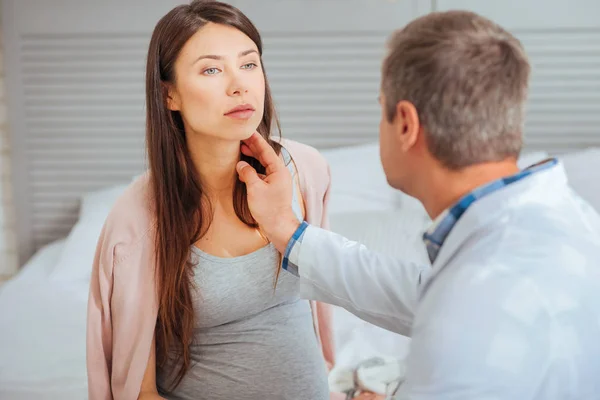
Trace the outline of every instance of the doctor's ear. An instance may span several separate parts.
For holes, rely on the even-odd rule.
[[[396,106],[396,135],[398,140],[401,144],[403,152],[409,150],[417,141],[420,130],[420,123],[418,113],[415,106],[411,103],[407,101],[399,101]]]

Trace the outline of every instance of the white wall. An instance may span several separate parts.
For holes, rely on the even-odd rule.
[[[17,259],[16,242],[14,230],[15,225],[14,216],[13,200],[11,184],[10,157],[10,142],[7,119],[4,80],[4,73],[2,53],[2,49],[0,46],[0,282],[16,272],[17,268]]]

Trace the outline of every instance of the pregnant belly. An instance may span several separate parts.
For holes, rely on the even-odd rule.
[[[165,397],[173,400],[210,399],[216,400],[247,399],[265,399],[324,400],[329,398],[326,367],[315,337],[312,321],[308,323],[279,323],[271,325],[248,327],[240,331],[231,326],[207,331],[197,336],[197,343],[192,346],[192,366],[178,387]],[[160,388],[165,388],[168,381],[166,371],[159,371],[157,379]],[[171,366],[168,371],[175,370]]]

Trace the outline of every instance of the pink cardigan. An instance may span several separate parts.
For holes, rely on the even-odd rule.
[[[87,364],[89,400],[109,399],[124,400],[137,400],[149,356],[156,322],[158,306],[154,275],[154,224],[152,220],[152,205],[150,201],[149,182],[147,175],[136,180],[114,206],[106,221],[98,242],[91,278],[87,320]],[[328,224],[326,209],[330,183],[329,168],[324,158],[314,149],[296,142],[285,140],[283,144],[293,157],[300,177],[300,184],[306,210],[306,220],[311,224],[327,228]],[[328,367],[332,368],[334,361],[334,350],[330,306],[311,301],[315,331]]]

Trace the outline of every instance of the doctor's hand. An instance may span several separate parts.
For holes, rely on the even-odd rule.
[[[245,183],[247,188],[247,199],[250,211],[262,231],[273,244],[279,252],[284,253],[286,247],[293,234],[300,224],[292,209],[293,179],[284,162],[260,134],[255,133],[250,137],[242,142],[241,149],[243,154],[255,158],[264,166],[266,171],[264,176],[259,176],[254,168],[244,161],[238,162],[236,168],[241,181]]]

